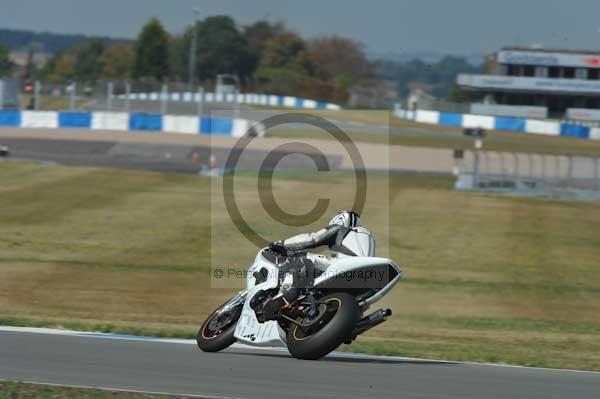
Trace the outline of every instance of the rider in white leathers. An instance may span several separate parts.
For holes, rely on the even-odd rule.
[[[327,245],[331,251],[333,257],[350,256],[356,256],[353,243],[358,242],[357,235],[370,236],[370,256],[374,256],[374,242],[368,230],[362,227],[362,223],[359,215],[352,211],[342,211],[335,215],[326,227],[316,232],[301,234],[282,241],[272,242],[267,250],[263,251],[263,256],[279,266],[284,283],[280,288],[279,294],[263,303],[256,311],[261,314],[260,320],[268,320],[274,318],[278,311],[296,300],[301,290],[311,286],[315,277],[315,268],[313,263],[302,251]]]

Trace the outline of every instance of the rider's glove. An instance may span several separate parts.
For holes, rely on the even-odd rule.
[[[269,244],[269,250],[275,253],[285,256],[287,253],[283,241],[277,241]]]

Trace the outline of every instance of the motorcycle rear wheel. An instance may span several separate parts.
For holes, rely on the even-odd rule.
[[[314,324],[306,328],[293,324],[287,334],[287,346],[290,353],[295,358],[307,360],[318,360],[337,348],[350,337],[359,319],[360,311],[355,299],[352,295],[341,292],[331,294],[319,299],[319,303],[326,307],[325,313],[317,319]]]

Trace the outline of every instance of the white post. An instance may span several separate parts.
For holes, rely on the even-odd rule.
[[[131,85],[129,81],[128,80],[125,84],[125,93],[126,97],[125,102],[125,107],[127,112],[130,112],[131,98],[130,100],[131,92]]]
[[[69,110],[72,111],[75,109],[76,92],[77,88],[77,84],[74,80],[71,85],[70,101]]]
[[[113,86],[114,88],[113,82],[108,82],[107,89],[107,101],[106,105],[107,111],[111,111],[112,109],[112,104],[113,90]]]
[[[600,189],[599,171],[598,166],[599,168],[599,159],[597,155],[596,155],[594,159],[594,177],[596,190]]]
[[[202,117],[203,113],[204,105],[204,89],[201,85],[198,89],[198,94],[199,96],[197,106],[197,112],[200,117]]]
[[[5,85],[4,81],[0,79],[0,110],[3,110],[4,108],[4,97]]]
[[[36,79],[34,86],[34,110],[39,110],[40,106],[40,99],[41,83],[37,80]]]
[[[162,86],[160,102],[160,112],[162,115],[166,114],[167,108],[167,107],[168,88],[167,84],[163,84]]]
[[[237,119],[239,111],[238,98],[238,87],[234,88],[234,94],[233,92],[234,98],[234,110],[233,119]]]

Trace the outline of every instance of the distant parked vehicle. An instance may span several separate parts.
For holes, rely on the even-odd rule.
[[[0,145],[0,157],[8,157],[10,155],[10,151],[8,147],[4,145]]]

